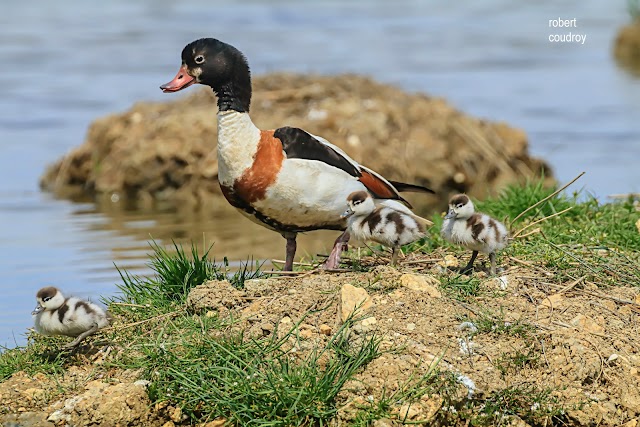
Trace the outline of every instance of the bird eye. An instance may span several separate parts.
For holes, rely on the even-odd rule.
[[[195,60],[196,64],[202,64],[204,61],[204,57],[203,55],[199,55],[195,57]]]
[[[461,208],[465,205],[462,204],[459,204],[458,203],[457,208]]]
[[[360,200],[356,200],[352,203],[355,205],[358,205],[363,202]]]
[[[48,302],[51,298],[52,297],[44,297],[43,300],[44,302]]]

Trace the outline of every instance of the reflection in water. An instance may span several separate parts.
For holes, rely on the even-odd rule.
[[[166,243],[174,242],[184,245],[190,245],[192,241],[200,247],[208,247],[213,244],[212,253],[218,260],[225,256],[231,260],[245,260],[252,257],[256,260],[282,259],[285,251],[285,241],[279,234],[251,222],[222,199],[211,211],[199,212],[168,210],[160,211],[146,211],[126,208],[120,202],[114,203],[107,202],[88,206],[73,213],[82,220],[83,215],[91,218],[85,225],[87,230],[98,232],[108,231],[116,236],[128,238],[130,245],[112,247],[112,259],[119,265],[141,268],[142,260],[146,261],[150,246],[142,242],[153,240]],[[333,231],[317,231],[299,235],[300,255],[313,255],[330,249],[339,232]],[[271,268],[270,261],[265,263],[265,268]]]

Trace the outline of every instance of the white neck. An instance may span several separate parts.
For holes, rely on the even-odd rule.
[[[248,113],[241,113],[234,110],[227,110],[218,113],[218,178],[222,185],[231,185],[235,179],[238,179],[247,168],[251,167],[260,139],[260,130],[253,124]]]

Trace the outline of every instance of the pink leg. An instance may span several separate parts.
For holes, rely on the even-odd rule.
[[[296,233],[288,233],[285,235],[284,233],[283,235],[286,239],[287,243],[286,244],[286,257],[283,271],[293,271],[293,264],[297,245],[296,242]]]
[[[340,263],[341,253],[342,251],[347,249],[347,243],[350,238],[350,234],[345,230],[335,241],[334,246],[328,258],[325,262],[324,267],[326,269],[337,269]]]

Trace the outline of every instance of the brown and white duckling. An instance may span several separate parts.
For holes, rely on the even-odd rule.
[[[81,341],[101,328],[108,326],[110,317],[106,311],[96,304],[75,297],[65,298],[61,291],[55,287],[49,286],[41,289],[37,292],[36,299],[38,304],[32,313],[36,331],[44,335],[62,335],[77,338],[64,348],[76,347]]]
[[[347,219],[347,230],[351,236],[360,241],[373,241],[392,248],[392,255],[391,264],[395,265],[397,258],[397,251],[400,246],[411,243],[425,236],[426,229],[432,222],[416,215],[403,204],[393,200],[380,201],[377,207],[371,194],[366,191],[351,192],[347,198],[348,209],[342,216]]]
[[[474,262],[479,252],[488,253],[491,263],[491,274],[496,275],[496,268],[495,255],[496,251],[504,249],[508,243],[508,232],[505,225],[485,214],[475,212],[474,206],[469,197],[463,194],[458,194],[451,197],[449,204],[449,210],[445,217],[441,231],[442,237],[450,243],[457,244],[473,251],[468,264],[463,268],[462,273],[472,272]]]

